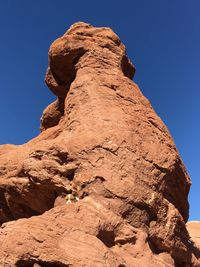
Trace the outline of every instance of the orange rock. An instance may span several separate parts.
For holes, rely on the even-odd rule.
[[[191,244],[185,224],[188,218],[188,202],[187,198],[191,182],[167,128],[155,112],[136,84],[131,80],[136,70],[127,57],[125,48],[116,34],[110,28],[96,28],[88,24],[80,22],[74,24],[65,34],[51,45],[49,52],[49,64],[46,76],[46,83],[58,99],[44,111],[41,121],[41,134],[26,144],[19,146],[0,146],[0,195],[1,201],[0,220],[2,224],[0,231],[0,266],[72,266],[76,267],[87,266],[131,267],[140,266],[156,267],[173,266],[179,267],[198,266],[199,251]],[[79,200],[68,205],[64,201],[69,185],[72,186]]]

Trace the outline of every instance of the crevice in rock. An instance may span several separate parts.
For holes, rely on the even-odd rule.
[[[0,224],[1,224],[8,221],[13,220],[14,220],[14,216],[13,218],[12,212],[11,212],[5,197],[5,190],[1,189],[0,194]]]
[[[149,218],[149,222],[152,221],[157,221],[157,214],[152,210],[148,204],[140,202],[134,202],[133,205],[140,210],[146,211],[147,215],[148,213]]]
[[[133,204],[129,204],[125,202],[125,205],[126,207],[121,214],[122,218],[127,220],[128,223],[132,226],[137,228],[144,227],[148,226],[152,218],[150,218],[149,214],[146,209],[139,208],[137,207]]]
[[[136,239],[137,240],[136,236],[134,236],[132,237],[123,239],[119,239],[119,237],[115,243],[118,244],[123,245],[129,243],[133,245],[137,244],[136,243]]]
[[[98,150],[103,150],[108,152],[114,155],[114,156],[118,156],[118,153],[117,153],[120,147],[120,145],[116,148],[113,149],[113,148],[106,147],[102,145],[98,145],[92,148],[93,151]]]
[[[147,241],[150,248],[154,255],[155,254],[159,254],[163,252],[167,252],[164,250],[163,250],[158,246],[157,246],[149,237]]]
[[[90,181],[84,182],[81,184],[81,188],[83,189],[92,184],[98,182],[104,182],[105,180],[105,178],[101,176],[94,176]]]
[[[72,265],[70,264],[66,264],[56,261],[49,262],[43,261],[39,261],[35,262],[37,261],[30,259],[25,259],[27,260],[20,259],[22,260],[18,260],[16,264],[17,267],[69,267]]]
[[[102,241],[105,245],[106,246],[109,248],[113,247],[115,244],[115,235],[113,230],[100,229],[96,237]]]
[[[152,125],[157,129],[163,133],[164,134],[166,134],[166,130],[165,129],[160,127],[158,123],[155,122],[157,121],[153,121],[156,119],[149,117],[148,120],[148,122]]]
[[[77,168],[74,168],[67,171],[67,178],[69,181],[73,181],[75,174],[75,170],[76,172]]]
[[[126,97],[121,94],[119,90],[116,94],[119,98],[123,100],[131,103],[132,104],[136,104],[136,101],[129,97]]]

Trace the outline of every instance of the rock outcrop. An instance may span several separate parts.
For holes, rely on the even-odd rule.
[[[156,114],[148,100],[144,97],[138,87],[132,80],[135,68],[127,57],[125,48],[116,34],[110,28],[96,28],[88,24],[80,22],[74,24],[65,34],[51,45],[49,52],[49,64],[46,75],[46,84],[57,97],[56,101],[46,108],[41,119],[41,134],[26,144],[18,146],[10,145],[0,146],[0,221],[2,225],[0,229],[0,266],[59,266],[132,267],[141,266],[155,267],[174,266],[179,267],[200,266],[198,249],[192,243],[185,225],[188,218],[188,202],[187,198],[191,182],[167,128]],[[70,201],[73,195],[75,200]]]

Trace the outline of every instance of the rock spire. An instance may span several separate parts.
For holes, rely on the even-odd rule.
[[[199,251],[192,243],[185,225],[188,219],[188,194],[191,182],[168,130],[138,87],[132,80],[136,69],[128,59],[125,47],[115,33],[109,28],[97,28],[82,22],[77,22],[64,35],[53,42],[49,50],[49,61],[45,81],[50,90],[57,96],[57,100],[44,110],[41,120],[41,134],[27,143],[19,146],[9,145],[0,146],[0,260],[0,266],[50,266],[61,267],[65,266],[132,267],[140,266],[157,267],[179,267],[200,266],[198,259]]]

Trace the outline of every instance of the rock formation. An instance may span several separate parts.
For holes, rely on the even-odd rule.
[[[101,267],[169,267],[174,266],[179,267],[200,266],[198,250],[191,241],[185,225],[188,218],[188,202],[187,198],[191,182],[167,128],[156,114],[148,100],[144,97],[136,84],[132,81],[135,69],[126,54],[126,49],[116,34],[110,28],[96,28],[88,24],[80,22],[74,24],[65,34],[51,45],[49,52],[49,64],[46,75],[46,83],[53,93],[57,96],[57,100],[46,108],[41,119],[41,134],[24,145],[0,145],[0,266],[20,266]],[[70,202],[70,196],[77,196]]]

